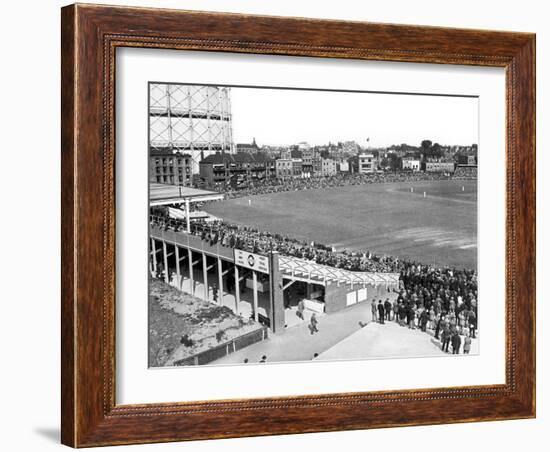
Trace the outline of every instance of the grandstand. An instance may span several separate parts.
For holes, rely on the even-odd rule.
[[[453,176],[453,179],[460,180],[468,180],[477,179],[477,165],[463,165],[459,164]]]
[[[236,243],[226,240],[205,230],[217,230],[199,222],[204,228],[200,230],[194,222],[189,233],[186,223],[176,218],[152,216],[150,229],[151,257],[150,268],[151,274],[181,289],[187,289],[192,295],[201,294],[203,300],[228,305],[237,315],[247,311],[254,319],[267,325],[275,332],[280,332],[288,322],[287,316],[292,314],[292,309],[303,299],[310,300],[321,312],[332,313],[366,300],[368,296],[383,296],[391,289],[399,289],[399,274],[386,272],[362,272],[333,267],[271,249],[267,252],[252,252],[236,247]],[[243,310],[242,302],[245,298],[246,287],[251,290],[248,306]],[[202,268],[196,271],[200,263]],[[293,291],[288,290],[293,285]]]

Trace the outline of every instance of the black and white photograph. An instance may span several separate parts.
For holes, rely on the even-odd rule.
[[[472,95],[306,89],[290,87],[204,85],[196,83],[151,81],[142,102],[148,103],[148,250],[148,351],[148,367],[243,365],[295,362],[430,357],[466,358],[479,353],[480,333],[478,287],[478,219],[479,97]]]

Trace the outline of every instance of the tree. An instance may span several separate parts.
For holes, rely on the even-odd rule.
[[[434,143],[431,148],[431,153],[432,157],[436,157],[438,158],[442,157],[444,153],[439,143]]]
[[[434,143],[430,140],[423,140],[421,143],[421,152],[424,156],[424,158],[439,158],[443,157],[444,153],[443,149],[439,143]]]
[[[388,168],[392,171],[398,171],[401,169],[402,163],[402,159],[398,157],[395,153],[389,153],[387,157],[383,158],[381,162],[381,166],[384,168]]]
[[[426,152],[430,150],[432,146],[432,141],[430,140],[423,140],[421,143],[421,147],[424,152]]]

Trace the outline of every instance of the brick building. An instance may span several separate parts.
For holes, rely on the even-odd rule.
[[[183,186],[192,186],[192,160],[189,154],[176,153],[165,151],[157,151],[151,148],[149,156],[149,182],[158,183]]]
[[[236,152],[239,153],[243,153],[254,154],[260,151],[260,150],[255,140],[255,138],[254,137],[252,143],[240,143],[236,144]]]
[[[421,165],[421,164],[420,160],[413,157],[404,157],[402,160],[402,170],[420,171]]]
[[[336,162],[332,159],[322,159],[322,166],[321,175],[325,177],[326,176],[331,176],[336,175],[337,171],[337,166]]]
[[[281,178],[293,177],[292,159],[290,158],[281,158],[276,160],[276,177]]]

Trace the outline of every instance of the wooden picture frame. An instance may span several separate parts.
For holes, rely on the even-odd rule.
[[[479,421],[535,417],[535,34],[519,33],[198,12],[84,5],[74,5],[62,8],[62,312],[62,443],[76,447],[204,439]],[[506,69],[506,383],[501,385],[318,395],[310,396],[122,406],[115,404],[115,133],[115,50],[119,47],[138,47],[302,56],[501,67]]]

